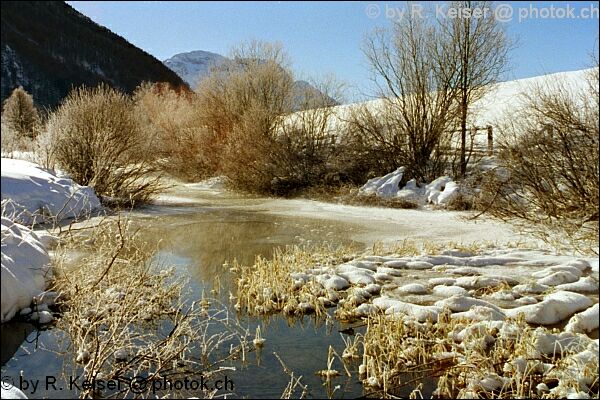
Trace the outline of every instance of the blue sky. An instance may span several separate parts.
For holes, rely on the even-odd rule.
[[[77,10],[163,61],[176,53],[197,50],[206,50],[226,55],[232,46],[244,40],[255,39],[282,42],[291,57],[294,68],[302,77],[321,76],[332,73],[349,85],[351,99],[357,99],[370,92],[369,72],[360,48],[365,36],[377,26],[389,26],[399,11],[407,7],[405,2],[158,2],[90,2],[68,1]],[[598,46],[598,2],[496,2],[497,7],[510,8],[511,14],[504,14],[510,21],[503,23],[509,36],[517,39],[518,45],[511,54],[511,69],[503,79],[514,79],[554,72],[580,69],[589,66],[589,53]],[[422,5],[434,11],[434,5]]]

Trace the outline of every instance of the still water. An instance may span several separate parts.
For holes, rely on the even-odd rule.
[[[323,243],[365,245],[351,240],[362,228],[351,224],[305,218],[277,217],[253,211],[244,211],[231,206],[247,203],[257,204],[261,199],[240,199],[224,196],[207,196],[192,203],[153,205],[131,213],[132,222],[142,228],[144,239],[158,247],[157,260],[162,263],[175,266],[178,274],[189,278],[188,296],[195,300],[219,285],[220,291],[214,295],[236,315],[228,299],[230,291],[235,293],[235,278],[223,264],[236,258],[241,263],[251,263],[257,255],[269,257],[276,247]],[[228,372],[227,376],[233,381],[235,397],[262,398],[279,398],[289,381],[273,351],[277,353],[296,377],[302,376],[302,383],[309,387],[308,397],[319,398],[327,395],[327,389],[315,372],[326,368],[328,349],[331,344],[341,354],[343,347],[340,330],[343,326],[318,323],[308,317],[293,324],[278,316],[265,319],[238,315],[240,325],[253,334],[257,325],[261,326],[263,336],[267,339],[261,353],[251,352],[245,365],[237,363],[235,372]],[[72,356],[63,355],[64,341],[57,329],[37,330],[31,325],[20,321],[2,325],[2,378],[16,383],[24,379],[45,381],[46,376],[58,376],[65,365],[72,362]],[[351,398],[363,395],[362,387],[355,374],[350,378],[344,376],[334,379],[333,386],[341,386],[333,395],[338,398]],[[77,392],[64,385],[63,390],[45,390],[42,383],[36,390],[25,393],[32,398],[59,398],[76,396]]]

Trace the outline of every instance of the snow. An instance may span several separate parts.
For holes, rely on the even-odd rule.
[[[451,318],[455,319],[458,318],[462,318],[477,321],[503,321],[505,318],[505,314],[502,312],[492,308],[485,306],[476,306],[471,307],[468,311],[465,311],[452,314]]]
[[[387,315],[407,315],[414,318],[419,322],[424,322],[428,320],[437,321],[438,316],[442,311],[441,307],[431,306],[426,306],[413,304],[385,297],[379,297],[373,300],[373,305],[384,311]]]
[[[428,262],[424,261],[411,261],[406,264],[406,268],[410,269],[421,270],[429,269],[433,268],[434,265]]]
[[[454,295],[454,296],[441,300],[437,301],[434,305],[441,308],[447,308],[454,312],[462,312],[470,310],[474,306],[481,306],[489,308],[499,312],[503,311],[497,306],[491,303],[484,300],[478,299],[463,295]]]
[[[540,294],[545,292],[549,290],[550,286],[541,284],[537,282],[529,282],[531,283],[520,284],[513,287],[514,291],[524,294]]]
[[[327,289],[338,290],[342,290],[347,289],[350,285],[347,280],[339,276],[333,276],[326,280],[326,281],[323,286]]]
[[[569,321],[566,327],[564,331],[576,333],[590,332],[599,328],[599,304],[597,303],[591,307],[581,312],[574,315]]]
[[[215,67],[220,65],[227,61],[227,58],[219,54],[200,50],[177,54],[168,59],[163,61],[166,66],[172,70],[192,87],[192,89],[195,89],[199,82],[201,80],[208,75],[212,67]]]
[[[456,198],[459,194],[459,186],[456,182],[452,181],[447,183],[444,190],[440,192],[436,199],[435,204],[442,205],[446,205]]]
[[[22,309],[27,307],[31,304],[34,297],[40,295],[45,289],[47,280],[50,276],[49,264],[50,260],[48,253],[34,232],[28,228],[2,217],[1,222],[2,251],[1,258],[2,262],[1,285],[1,321],[4,322],[9,320]]]
[[[592,278],[588,276],[589,277],[584,277],[580,279],[576,282],[557,285],[555,288],[558,290],[563,290],[581,293],[597,293],[599,288],[597,281]]]
[[[1,389],[1,395],[0,397],[3,399],[27,399],[27,396],[19,389],[15,387],[11,384],[9,382],[3,381],[2,380]]]
[[[403,294],[424,294],[428,292],[428,289],[423,285],[418,283],[414,283],[412,284],[408,284],[404,285],[397,289],[397,292]]]
[[[359,194],[364,195],[376,195],[383,198],[399,198],[419,204],[425,204],[446,205],[458,196],[460,189],[459,185],[447,176],[440,177],[420,188],[415,179],[411,179],[401,189],[399,185],[407,168],[401,167],[383,176],[370,179],[359,189]]]
[[[467,293],[466,289],[462,288],[463,287],[453,286],[440,285],[433,287],[432,291],[434,295],[436,295],[442,297],[450,297],[456,295],[466,295]]]
[[[399,184],[402,179],[405,169],[405,167],[401,167],[394,171],[381,177],[373,178],[367,181],[368,182],[359,189],[359,194],[375,194],[380,197],[387,198],[395,197],[397,195],[399,188]]]
[[[88,215],[92,212],[101,208],[100,202],[90,187],[80,186],[70,179],[65,177],[60,177],[53,171],[45,169],[34,163],[22,160],[1,158],[1,196],[4,208],[3,213],[11,219],[26,224],[30,224],[48,221],[82,217]]]
[[[578,268],[573,266],[563,265],[558,265],[556,266],[551,266],[544,269],[540,271],[532,273],[532,276],[538,278],[543,278],[551,275],[557,272],[564,271],[568,272],[572,274],[578,278],[581,277],[582,270]]]
[[[395,277],[393,276],[399,277],[397,276],[402,276],[402,272],[397,269],[393,268],[385,267],[386,266],[382,266],[377,268],[377,273],[391,275],[389,276]]]
[[[34,163],[23,160],[1,158],[1,184],[3,212],[2,219],[2,267],[1,318],[2,322],[8,321],[18,313],[28,315],[30,319],[42,324],[51,322],[54,318],[47,305],[54,305],[58,293],[44,291],[48,280],[51,276],[50,258],[46,249],[57,242],[57,238],[40,230],[39,235],[23,225],[50,221],[54,222],[66,219],[84,217],[101,208],[100,202],[91,188],[78,185],[71,179],[61,176]],[[34,300],[37,304],[32,313],[30,306]]]
[[[551,333],[546,329],[539,327],[534,332],[534,342],[533,344],[535,348],[540,354],[547,355],[560,354],[569,351],[585,348],[590,340],[587,336],[577,335],[570,332]]]
[[[550,275],[538,280],[538,283],[542,285],[555,286],[575,282],[577,281],[579,277],[567,271],[559,271],[553,273]]]
[[[217,192],[218,191],[222,191],[227,190],[228,178],[224,176],[213,177],[196,183],[190,183],[185,185],[186,188]]]
[[[524,314],[525,319],[529,324],[552,325],[564,320],[577,312],[585,309],[591,306],[594,302],[588,297],[581,294],[565,291],[558,291],[548,295],[541,302],[534,304],[522,306],[511,309],[505,311],[508,317],[517,318],[520,314]]]

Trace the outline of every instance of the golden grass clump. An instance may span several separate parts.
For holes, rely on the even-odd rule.
[[[237,301],[234,307],[238,310],[244,309],[251,315],[258,315],[271,314],[282,312],[287,316],[297,316],[314,313],[318,318],[326,315],[326,306],[330,305],[327,291],[310,276],[310,270],[317,268],[327,268],[349,259],[350,249],[342,247],[334,248],[325,246],[319,249],[310,249],[295,246],[276,250],[272,258],[268,259],[258,256],[253,265],[243,266],[234,261],[231,270],[236,271],[239,277],[237,283]],[[296,274],[303,274],[305,281],[295,278]]]
[[[68,376],[81,376],[82,381],[120,381],[122,385],[117,392],[111,392],[98,386],[84,387],[79,394],[81,398],[110,396],[122,398],[155,396],[156,383],[203,375],[205,379],[212,379],[226,361],[245,352],[247,332],[243,332],[228,315],[225,307],[207,309],[205,299],[187,303],[183,301],[184,282],[175,275],[173,268],[163,268],[152,260],[154,253],[149,246],[139,241],[129,224],[119,219],[96,227],[87,240],[75,235],[65,238],[56,252],[54,290],[60,293],[58,328],[66,333],[68,353],[73,354],[77,371],[63,371]],[[186,398],[191,393],[168,393]],[[212,397],[216,391],[205,391],[204,396]]]

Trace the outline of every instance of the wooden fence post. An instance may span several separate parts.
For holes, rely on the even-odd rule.
[[[493,153],[493,129],[491,125],[488,125],[487,128],[487,140],[488,154],[490,157]]]

